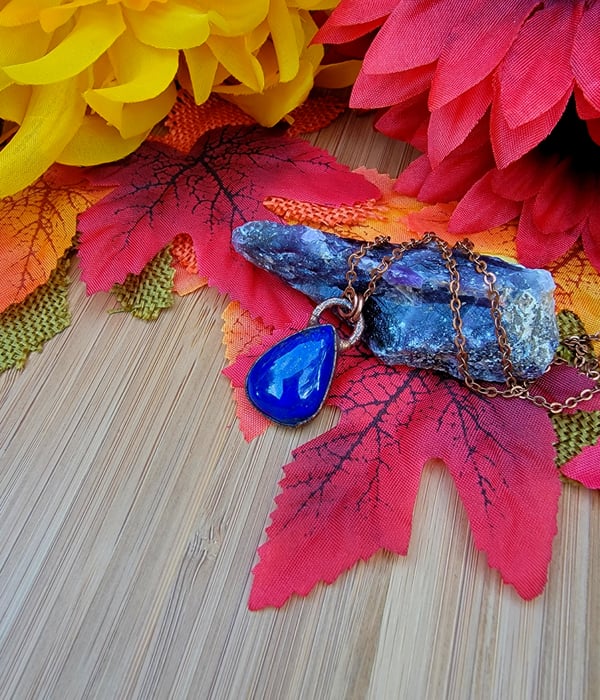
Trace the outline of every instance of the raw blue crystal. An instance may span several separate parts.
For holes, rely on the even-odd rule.
[[[363,337],[374,354],[387,363],[435,369],[460,377],[456,359],[449,290],[449,274],[434,243],[407,253],[386,272],[364,309],[366,330]],[[265,221],[254,221],[237,228],[232,235],[233,247],[250,261],[274,273],[318,303],[329,297],[339,297],[346,285],[347,257],[360,246],[360,242],[344,239],[303,225],[291,226]],[[482,256],[491,272],[496,276],[503,320],[512,352],[511,357],[517,377],[528,379],[541,375],[552,361],[559,339],[553,299],[554,284],[549,271],[529,269],[496,257]],[[465,255],[457,251],[455,255],[460,275],[463,329],[466,337],[470,371],[477,380],[505,381],[486,289],[482,278]],[[363,290],[368,283],[369,273],[392,248],[389,244],[370,250],[357,267],[357,291]]]
[[[246,381],[246,391],[249,398],[256,408],[272,420],[288,426],[296,426],[311,419],[319,412],[328,392],[335,369],[337,350],[337,336],[334,327],[329,324],[323,324],[309,327],[286,338],[275,345],[258,358],[249,371]]]

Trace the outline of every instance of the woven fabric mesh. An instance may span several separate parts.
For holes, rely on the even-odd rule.
[[[173,302],[173,283],[175,271],[171,264],[172,259],[170,248],[167,247],[148,263],[140,275],[128,275],[123,284],[114,285],[112,292],[116,297],[122,309],[141,319],[148,320],[155,320],[162,310],[171,306]]]
[[[68,303],[70,253],[60,259],[57,266],[50,276],[47,282],[29,294],[23,302],[10,306],[0,314],[0,372],[13,368],[23,368],[31,351],[41,351],[45,342],[53,337],[70,325],[71,318]]]

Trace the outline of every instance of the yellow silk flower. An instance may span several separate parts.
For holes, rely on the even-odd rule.
[[[32,183],[54,162],[76,165],[91,165],[116,160],[133,151],[172,107],[176,95],[175,78],[191,91],[200,105],[213,91],[234,102],[266,127],[276,123],[305,99],[319,72],[327,85],[349,85],[358,71],[354,61],[321,68],[323,47],[309,43],[317,30],[312,11],[332,9],[340,0],[0,0],[0,117],[5,123],[0,149],[0,197],[11,195]]]

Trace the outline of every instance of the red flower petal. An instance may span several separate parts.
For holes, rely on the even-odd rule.
[[[573,165],[571,159],[565,159],[549,170],[546,178],[535,199],[533,210],[533,217],[536,227],[545,233],[566,230],[571,228],[586,218],[594,200],[597,195],[595,178],[579,177],[573,178],[572,171]]]
[[[600,271],[600,206],[597,202],[592,207],[587,221],[587,225],[582,232],[582,240],[585,252],[590,262],[596,270]]]
[[[334,9],[327,21],[314,37],[314,43],[332,43],[336,44],[350,42],[380,26],[398,3],[398,0],[378,0],[374,2],[365,3],[364,0],[345,0]]]
[[[580,87],[576,84],[574,87],[574,93],[577,113],[580,118],[584,120],[588,120],[600,118],[600,109],[598,109],[589,102],[583,93]]]
[[[600,3],[594,2],[586,6],[574,39],[572,56],[571,60],[574,75],[588,101],[598,109],[600,108]]]
[[[422,2],[422,0],[405,0],[398,3],[375,38],[364,59],[364,70],[371,74],[388,74],[404,71],[436,61],[453,26],[479,4],[482,0],[446,0],[442,3],[436,2]]]
[[[510,128],[504,116],[496,96],[492,104],[490,124],[490,133],[495,159],[499,169],[504,168],[524,155],[531,150],[550,134],[562,115],[567,105],[572,92],[570,87],[558,102],[547,112],[533,120],[514,129]]]
[[[425,181],[431,172],[431,166],[427,155],[422,155],[411,163],[405,170],[401,172],[394,184],[394,190],[399,192],[408,196],[416,197],[421,189]]]
[[[461,144],[484,115],[491,102],[493,95],[492,77],[490,76],[471,88],[466,92],[442,107],[433,111],[429,120],[428,137],[428,153],[433,167],[437,166],[447,155]]]
[[[328,20],[326,24],[318,30],[312,41],[313,44],[350,44],[364,37],[382,25],[382,19],[375,19],[369,22],[353,23],[346,26],[342,25],[338,26]]]
[[[583,1],[561,2],[549,5],[535,12],[522,28],[506,56],[499,71],[499,103],[508,126],[512,129],[528,124],[547,113],[563,100],[565,93],[571,93],[574,80],[570,60],[575,32],[583,10]]]
[[[600,145],[600,118],[587,121],[587,125],[588,133],[590,137],[596,144]]]
[[[493,165],[493,160],[490,152],[488,159],[485,159],[485,154],[474,152],[458,155],[454,152],[435,168],[427,178],[418,194],[419,200],[431,203],[440,202],[446,202],[461,199],[474,182],[480,179]]]
[[[544,158],[535,152],[529,152],[503,169],[495,170],[492,179],[492,188],[499,195],[517,201],[523,201],[536,195],[548,173],[555,165],[554,159]]]
[[[577,226],[569,230],[553,233],[549,235],[542,232],[535,226],[533,214],[533,198],[524,202],[520,218],[516,237],[517,255],[520,262],[530,267],[544,267],[560,257],[568,251],[578,239],[582,232],[582,225]]]
[[[521,203],[506,199],[495,193],[492,187],[494,171],[489,171],[473,185],[461,200],[449,220],[448,231],[455,233],[474,233],[506,223],[518,216],[521,210]]]
[[[432,111],[438,109],[456,98],[490,75],[503,59],[533,8],[537,4],[537,0],[521,0],[505,3],[494,0],[487,0],[484,4],[457,26],[452,32],[441,53],[431,90],[430,105]]]
[[[429,87],[434,70],[434,65],[430,64],[400,73],[383,75],[371,75],[361,70],[354,85],[350,101],[350,107],[361,109],[371,109],[396,105],[427,91]]]
[[[427,96],[425,92],[415,97],[389,109],[379,118],[375,124],[376,129],[387,136],[407,142],[423,152],[427,149],[427,125],[429,114],[427,106]]]
[[[431,170],[418,194],[418,198],[427,202],[446,202],[460,199],[475,182],[494,166],[494,162],[488,139],[487,120],[482,120],[471,132],[465,141],[437,166]]]

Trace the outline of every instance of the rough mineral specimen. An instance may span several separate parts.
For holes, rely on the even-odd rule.
[[[386,363],[441,370],[459,378],[449,293],[449,274],[434,243],[408,252],[386,272],[364,308],[365,326],[364,339],[373,353]],[[231,236],[235,249],[252,263],[272,272],[317,302],[340,295],[345,287],[348,256],[359,248],[360,242],[345,239],[302,225],[290,226],[267,221],[253,221],[236,228]],[[501,301],[502,318],[512,352],[511,357],[517,376],[528,380],[544,372],[552,360],[559,341],[553,297],[554,284],[550,272],[526,268],[499,258],[483,256],[497,280],[496,285]],[[476,272],[467,257],[456,250],[455,254],[460,275],[461,314],[469,358],[469,369],[476,379],[491,381],[505,381],[486,288],[482,276]],[[384,244],[368,252],[358,266],[357,292],[363,290],[368,282],[370,272],[393,247]]]

